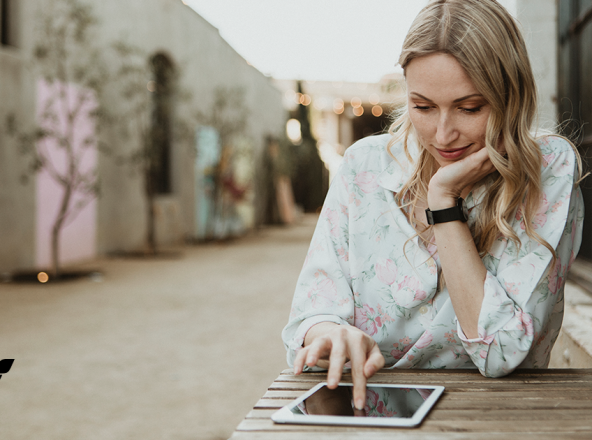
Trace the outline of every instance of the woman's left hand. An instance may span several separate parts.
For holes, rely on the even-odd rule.
[[[428,193],[428,205],[431,210],[445,209],[453,206],[457,198],[461,196],[465,188],[470,187],[477,182],[496,170],[491,161],[489,155],[487,148],[483,148],[463,159],[439,168],[430,181]]]

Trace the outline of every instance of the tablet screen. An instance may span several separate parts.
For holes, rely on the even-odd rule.
[[[279,410],[272,415],[272,420],[277,423],[316,424],[333,425],[409,427],[418,426],[445,390],[443,386],[429,385],[368,384],[366,390],[366,402],[363,410],[356,409],[353,403],[353,383],[340,383],[336,389],[329,389],[326,383],[320,383],[304,394]]]
[[[353,387],[348,385],[340,385],[334,389],[330,389],[325,385],[290,410],[295,414],[304,415],[348,416],[363,417],[381,417],[412,418],[416,412],[431,394],[435,390],[431,389],[414,388],[367,387],[366,394],[366,403],[363,411],[356,410],[353,401]]]

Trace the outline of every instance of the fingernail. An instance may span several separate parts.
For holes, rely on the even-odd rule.
[[[330,386],[334,386],[336,385],[336,381],[333,379],[329,379],[328,381],[328,385]]]
[[[356,409],[361,410],[365,409],[364,408],[364,406],[362,398],[357,398],[356,400],[355,398],[355,403]]]

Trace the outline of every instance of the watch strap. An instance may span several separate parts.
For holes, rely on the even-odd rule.
[[[454,221],[459,221],[466,222],[467,218],[465,214],[463,209],[464,201],[460,196],[457,200],[457,205],[447,209],[432,211],[429,208],[425,210],[427,219],[429,225]]]

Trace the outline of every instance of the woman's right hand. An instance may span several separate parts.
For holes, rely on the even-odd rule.
[[[366,381],[385,365],[385,361],[376,342],[369,336],[355,326],[341,325],[330,322],[322,322],[311,327],[305,337],[304,346],[298,353],[294,362],[294,374],[299,375],[303,370],[305,364],[310,367],[317,366],[328,369],[327,383],[329,389],[335,389],[340,381],[343,368],[346,362],[351,361],[351,373],[354,386],[353,395],[355,407],[363,410],[366,400]]]

